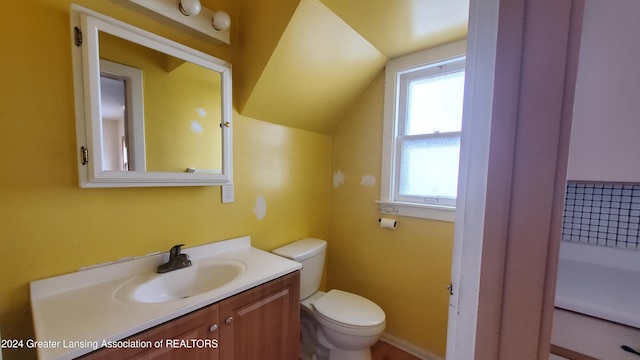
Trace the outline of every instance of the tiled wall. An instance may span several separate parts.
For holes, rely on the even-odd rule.
[[[563,240],[607,246],[640,250],[640,184],[598,183],[568,182],[566,195],[562,235]]]

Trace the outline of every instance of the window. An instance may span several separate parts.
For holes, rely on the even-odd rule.
[[[457,42],[396,59],[389,62],[386,69],[385,122],[383,149],[383,170],[381,194],[381,212],[392,211],[402,215],[449,221],[454,221],[458,171],[465,73],[464,42]]]

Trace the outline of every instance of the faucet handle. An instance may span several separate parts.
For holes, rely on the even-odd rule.
[[[180,254],[181,252],[181,247],[185,245],[183,244],[177,244],[179,245],[175,245],[169,250],[170,258],[172,258]]]

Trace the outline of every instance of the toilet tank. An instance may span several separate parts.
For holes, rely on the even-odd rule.
[[[300,276],[301,289],[299,298],[304,299],[316,292],[319,288],[323,273],[326,245],[326,241],[314,238],[305,238],[273,250],[273,253],[300,263],[302,264],[302,268]]]

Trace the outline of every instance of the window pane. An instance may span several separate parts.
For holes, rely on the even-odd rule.
[[[457,183],[459,159],[460,135],[455,136],[416,140],[405,140],[403,144],[400,168],[399,195],[405,196],[444,197],[455,198],[457,193]]]
[[[427,134],[441,132],[452,132],[461,131],[464,87],[464,71],[458,71],[452,73],[425,78],[412,80],[408,82],[407,114],[405,135]]]

